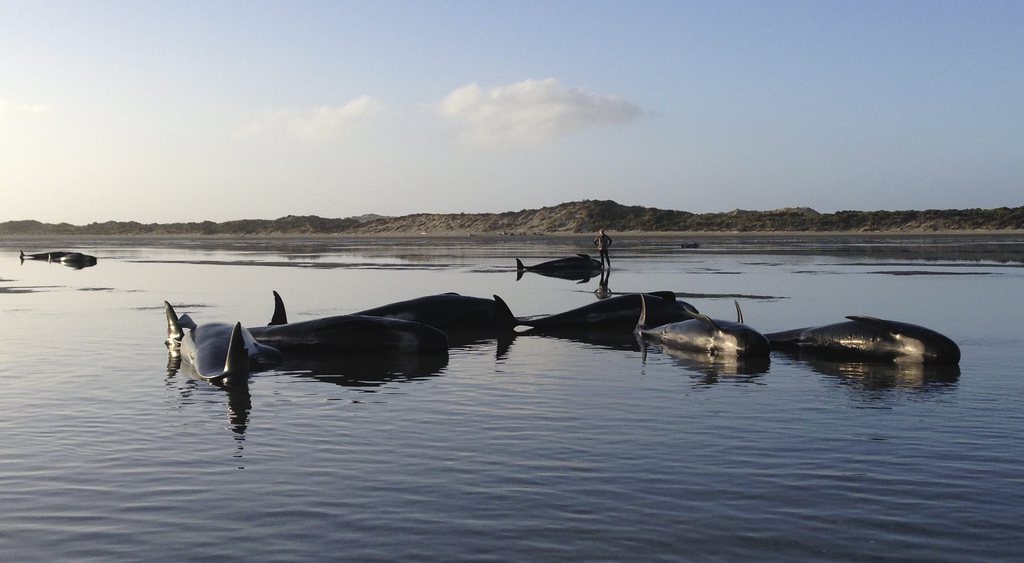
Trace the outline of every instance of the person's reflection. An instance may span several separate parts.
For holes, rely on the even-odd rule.
[[[609,287],[610,269],[606,269],[601,274],[597,288],[594,292],[598,299],[605,299],[612,295],[612,293]]]

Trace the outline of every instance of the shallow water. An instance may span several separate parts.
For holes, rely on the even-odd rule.
[[[272,289],[282,293],[292,321],[361,310],[394,301],[447,291],[485,297],[498,293],[518,316],[554,313],[594,301],[598,280],[561,280],[528,273],[516,281],[514,257],[530,264],[587,250],[590,236],[572,237],[467,237],[458,239],[0,240],[0,552],[5,560],[225,559],[464,560],[1016,560],[1024,553],[1023,342],[1019,328],[1024,291],[1023,237],[618,238],[608,285],[613,292],[673,290],[708,315],[730,319],[739,300],[747,323],[765,332],[840,321],[848,314],[874,315],[928,326],[958,341],[964,356],[957,370],[821,362],[778,354],[761,363],[714,360],[649,348],[645,356],[629,337],[462,337],[444,358],[383,358],[314,363],[297,361],[253,375],[247,388],[228,391],[194,379],[168,362],[163,300],[197,319],[265,324],[273,311]],[[98,265],[80,270],[17,258],[19,251],[77,250],[98,256]]]

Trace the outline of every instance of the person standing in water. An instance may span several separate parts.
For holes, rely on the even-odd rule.
[[[600,228],[597,236],[594,240],[594,244],[598,249],[600,256],[602,267],[607,263],[608,268],[610,268],[610,260],[608,250],[612,242],[612,238],[605,233],[605,229]]]

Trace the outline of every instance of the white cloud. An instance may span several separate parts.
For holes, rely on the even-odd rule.
[[[54,109],[50,106],[46,104],[15,104],[6,100],[0,99],[0,124],[17,119],[23,119],[46,118],[52,117],[55,113]]]
[[[468,140],[482,144],[537,144],[559,136],[600,124],[622,123],[637,119],[643,112],[640,108],[616,96],[602,96],[576,88],[563,87],[554,77],[543,80],[528,80],[512,85],[493,88],[486,92],[474,83],[457,89],[448,95],[439,106],[440,113],[461,123]]]
[[[384,106],[375,98],[363,95],[341,106],[326,106],[305,110],[286,109],[267,113],[256,118],[238,132],[242,135],[284,134],[302,141],[312,143],[321,143],[330,142],[341,138],[359,122],[379,112]]]

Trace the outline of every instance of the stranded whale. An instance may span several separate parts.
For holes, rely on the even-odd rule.
[[[186,314],[179,318],[171,305],[165,301],[164,305],[168,331],[168,345],[173,349],[177,348],[184,361],[203,379],[220,383],[244,384],[249,373],[260,368],[281,363],[281,354],[277,349],[257,343],[249,332],[238,323],[215,322],[198,325]]]
[[[287,353],[291,351],[326,354],[359,354],[383,352],[390,353],[447,353],[448,343],[446,334],[437,328],[422,323],[394,318],[359,315],[339,315],[304,321],[288,323],[286,310],[279,294],[274,290],[275,309],[270,325],[261,327],[252,327],[248,329],[256,341],[279,349]]]
[[[459,295],[455,293],[436,294],[393,303],[354,313],[358,315],[392,318],[422,323],[443,330],[455,328],[484,327],[512,327],[518,323],[505,301],[495,294],[492,299]]]
[[[568,329],[586,327],[597,327],[611,329],[621,328],[627,331],[634,327],[643,307],[642,294],[626,294],[607,298],[561,313],[541,317],[520,319],[520,324],[539,329]],[[674,291],[659,291],[643,294],[646,300],[648,322],[655,324],[662,324],[689,319],[699,315],[697,309],[685,301],[677,300]]]
[[[547,261],[531,266],[525,266],[520,259],[516,258],[517,270],[517,280],[521,279],[523,273],[527,271],[537,273],[542,275],[564,279],[581,279],[585,282],[604,269],[601,262],[592,258],[587,254],[580,253],[575,256]]]
[[[841,357],[861,358],[949,365],[958,364],[961,355],[958,345],[947,337],[933,330],[914,324],[865,316],[847,316],[848,321],[823,326],[803,328],[766,334],[774,349],[799,351]]]
[[[698,352],[705,352],[713,356],[722,355],[732,355],[740,357],[767,357],[769,353],[769,342],[766,337],[754,329],[744,324],[738,303],[736,303],[738,322],[711,319],[707,315],[698,314],[687,320],[666,324],[648,329],[646,296],[641,296],[642,307],[636,330],[639,335],[673,348]]]

